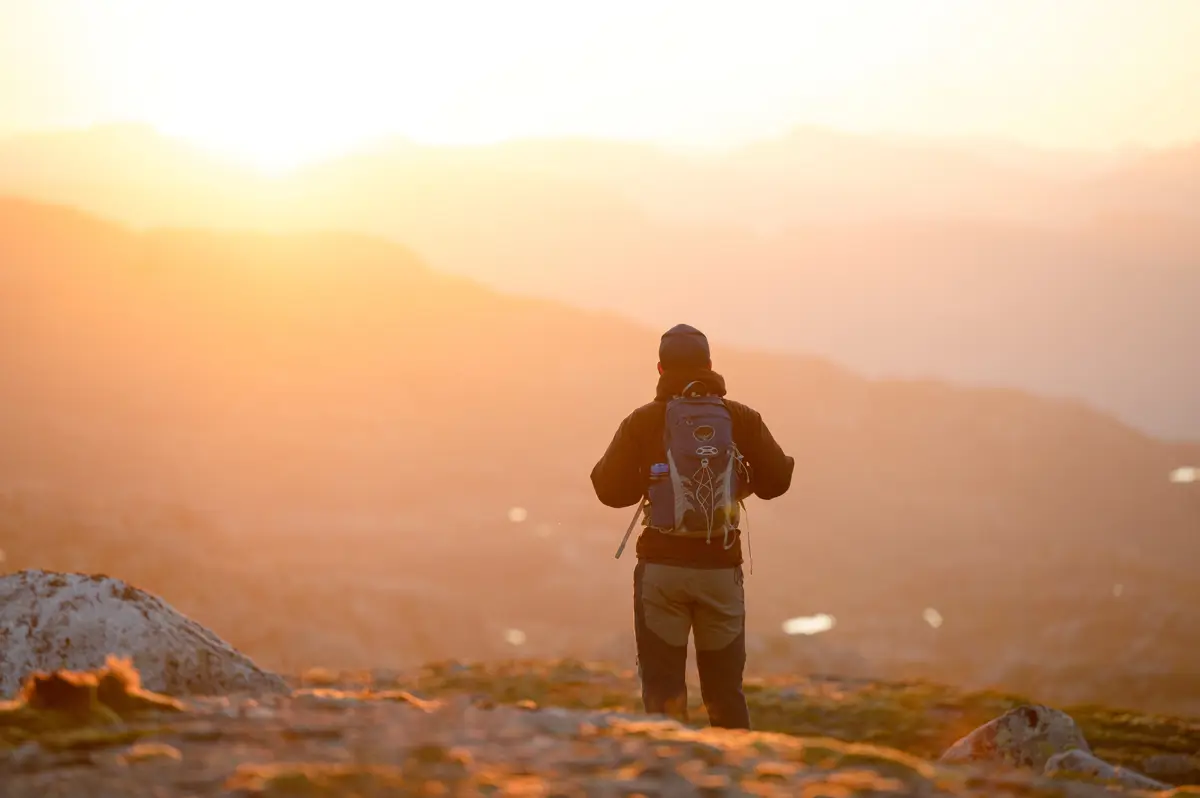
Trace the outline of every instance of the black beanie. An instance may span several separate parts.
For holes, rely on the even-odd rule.
[[[708,367],[710,362],[710,353],[708,341],[704,334],[692,326],[685,324],[678,324],[663,334],[660,341],[659,360],[663,369],[700,368]]]

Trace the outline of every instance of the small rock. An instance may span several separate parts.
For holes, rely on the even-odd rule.
[[[1189,777],[1196,773],[1196,778],[1200,778],[1200,757],[1183,754],[1162,754],[1148,757],[1144,760],[1143,768],[1148,775],[1169,779]]]
[[[703,774],[691,780],[697,795],[707,798],[722,798],[733,793],[733,783],[727,774]]]
[[[11,752],[8,765],[17,772],[27,773],[45,771],[55,771],[78,766],[86,767],[94,765],[96,761],[91,750],[87,748],[58,751],[49,750],[34,741],[21,745]],[[0,786],[4,781],[0,780]]]
[[[432,713],[439,709],[443,706],[443,702],[437,700],[423,699],[418,697],[407,691],[401,690],[389,690],[370,694],[371,698],[375,700],[403,703],[418,709],[426,713]]]
[[[353,708],[360,706],[364,703],[361,697],[342,691],[324,688],[310,688],[294,691],[292,695],[297,706],[301,707],[336,710]]]
[[[182,754],[178,749],[168,744],[148,742],[133,745],[117,758],[122,764],[129,765],[139,762],[160,759],[176,761],[182,761]]]
[[[434,672],[442,675],[453,676],[458,676],[468,674],[472,670],[470,666],[457,660],[449,660],[429,666]]]
[[[194,726],[180,731],[178,736],[182,739],[190,742],[207,743],[215,742],[223,739],[227,735],[216,724],[210,723]]]
[[[1045,766],[1044,775],[1051,777],[1061,777],[1065,775],[1084,775],[1101,780],[1114,782],[1129,788],[1153,791],[1160,791],[1171,789],[1168,785],[1133,771],[1114,766],[1088,752],[1072,750],[1057,754],[1049,759]]]
[[[584,719],[579,713],[575,713],[559,708],[548,708],[531,713],[528,717],[528,723],[536,728],[539,732],[555,736],[573,737],[579,735]]]
[[[690,741],[688,745],[687,753],[692,757],[698,760],[708,766],[715,766],[721,764],[726,761],[726,754],[724,750],[718,746],[708,743],[700,741]]]
[[[400,684],[403,674],[398,670],[386,668],[375,668],[370,671],[370,681],[372,686],[376,688],[395,688]]]
[[[409,753],[409,761],[418,764],[428,764],[451,763],[469,766],[473,760],[468,750],[460,748],[450,748],[434,743],[428,743],[414,747]]]
[[[403,766],[405,773],[418,774],[442,783],[461,780],[469,776],[475,760],[469,751],[460,747],[448,747],[434,743],[426,743],[413,748],[408,754]]]
[[[612,786],[616,788],[618,795],[627,796],[639,795],[648,798],[657,798],[662,795],[662,786],[658,781],[644,778],[637,779],[623,779],[612,782]]]
[[[277,713],[273,709],[257,705],[256,706],[244,707],[242,710],[242,717],[253,720],[262,720],[271,719],[275,717]]]
[[[27,742],[12,750],[9,759],[12,765],[18,770],[27,769],[43,755],[43,749],[38,743],[32,742]]]
[[[789,763],[770,761],[764,761],[758,763],[754,768],[754,779],[761,781],[776,781],[785,783],[797,773],[797,766]]]
[[[311,667],[302,673],[300,679],[301,684],[305,686],[320,687],[331,687],[339,683],[339,675],[330,669],[319,667]]]
[[[1050,758],[1059,753],[1074,750],[1090,753],[1091,749],[1074,719],[1061,711],[1039,705],[1026,705],[1014,709],[978,728],[959,740],[943,753],[939,761],[950,764],[992,761],[1020,767],[1042,770]]]

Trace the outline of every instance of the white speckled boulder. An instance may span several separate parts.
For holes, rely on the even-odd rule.
[[[1090,747],[1073,718],[1058,710],[1039,705],[1026,705],[1014,709],[978,728],[956,742],[941,757],[939,761],[952,764],[978,762],[994,762],[1041,771],[1052,757],[1065,751],[1076,750],[1090,753]]]
[[[120,580],[104,576],[31,570],[0,576],[0,699],[14,695],[27,676],[35,671],[84,670],[102,667],[108,654],[131,658],[140,673],[143,686],[158,693],[209,695],[243,691],[268,692],[289,690],[282,677],[265,671],[201,625],[182,615],[163,601]]]

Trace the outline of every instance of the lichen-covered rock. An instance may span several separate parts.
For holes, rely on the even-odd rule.
[[[1076,749],[1090,754],[1091,749],[1074,719],[1061,711],[1039,705],[1025,705],[1014,709],[978,728],[956,742],[941,755],[940,761],[946,763],[997,762],[1019,767],[1031,768],[1041,771],[1053,755]]]
[[[1169,789],[1168,785],[1133,771],[1112,765],[1090,753],[1079,750],[1070,750],[1055,755],[1046,763],[1044,775],[1059,778],[1066,776],[1083,776],[1133,789],[1151,791],[1161,791]]]
[[[0,697],[13,696],[31,673],[60,670],[85,671],[103,667],[109,655],[131,658],[147,690],[169,694],[214,694],[247,691],[285,692],[289,689],[281,677],[263,670],[204,627],[181,614],[158,598],[111,577],[29,570],[0,577]]]

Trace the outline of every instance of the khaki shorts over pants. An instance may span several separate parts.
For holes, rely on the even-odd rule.
[[[742,567],[696,568],[639,561],[634,572],[634,611],[639,673],[645,710],[687,721],[686,661],[689,636],[694,640],[702,697],[712,726],[749,729],[749,715],[742,687],[745,658],[745,604]]]

